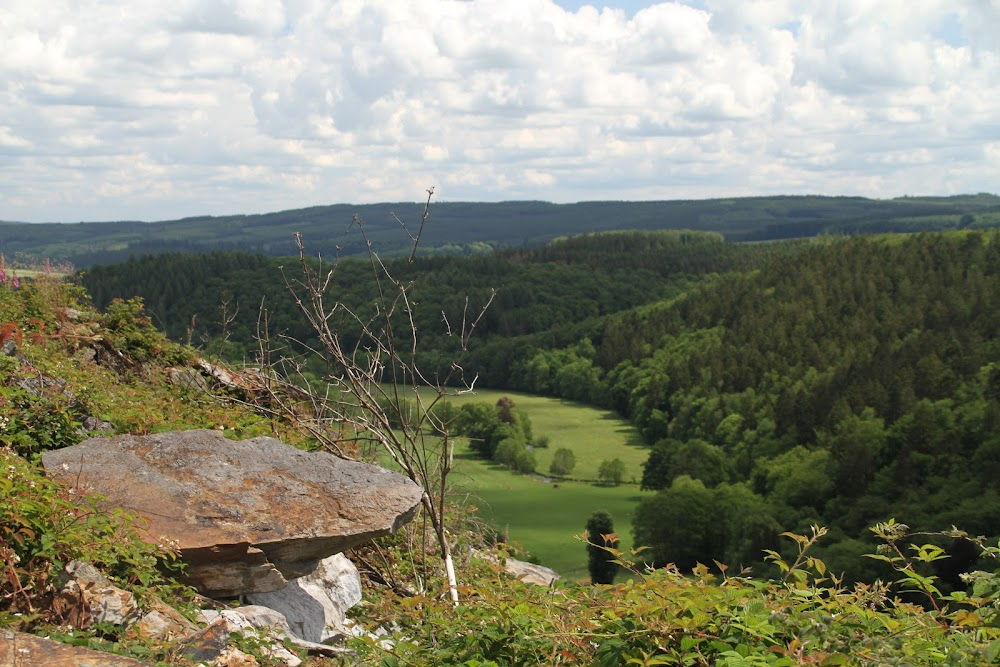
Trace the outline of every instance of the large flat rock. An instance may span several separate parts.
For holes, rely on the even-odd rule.
[[[221,597],[279,590],[291,579],[312,571],[316,561],[395,530],[413,518],[422,495],[419,487],[404,476],[369,464],[344,460],[329,454],[304,452],[267,436],[232,442],[215,430],[193,430],[142,436],[93,437],[75,446],[43,454],[43,464],[49,474],[85,492],[103,496],[104,507],[119,507],[135,512],[148,522],[143,529],[153,541],[171,540],[179,546],[190,581],[206,595]]]

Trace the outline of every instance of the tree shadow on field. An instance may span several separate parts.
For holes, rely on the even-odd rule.
[[[644,449],[649,449],[649,446],[643,439],[640,432],[634,427],[626,424],[616,427],[614,431],[624,436],[624,445]],[[602,412],[600,419],[605,420],[623,422],[622,417],[613,412]]]

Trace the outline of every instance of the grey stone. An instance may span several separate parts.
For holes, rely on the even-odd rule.
[[[552,586],[561,576],[555,571],[549,568],[519,560],[504,555],[500,557],[496,552],[475,552],[475,554],[488,561],[495,564],[501,563],[506,572],[525,582],[541,586]]]
[[[270,637],[270,646],[264,649],[270,659],[279,661],[288,667],[298,667],[302,661],[282,645],[282,640],[287,634],[287,623],[282,627],[283,620],[278,613],[270,609],[270,615],[262,616],[256,610],[249,607],[242,607],[238,609],[229,609],[221,611],[205,611],[201,612],[199,621],[208,622],[208,626],[186,641],[184,655],[192,660],[211,660],[215,661],[229,649],[229,640],[232,633],[244,633],[258,629],[268,630]],[[256,616],[256,623],[247,615]]]
[[[344,634],[345,613],[362,599],[360,574],[351,561],[340,553],[320,561],[314,571],[302,577],[293,580],[284,588],[276,592],[251,594],[247,597],[250,602],[276,610],[284,616],[293,634],[306,641],[320,643]]]
[[[174,367],[168,370],[170,380],[175,384],[191,389],[203,391],[208,391],[208,382],[199,371],[191,368]]]
[[[504,566],[507,572],[513,575],[517,578],[528,583],[548,587],[561,577],[557,572],[549,568],[539,565],[507,557],[505,561]]]
[[[140,611],[134,595],[130,592],[117,587],[90,564],[79,560],[75,560],[66,565],[62,580],[62,586],[53,599],[53,611],[63,619],[64,623],[76,628],[85,628],[95,623],[104,622],[120,626],[129,626],[139,618]]]

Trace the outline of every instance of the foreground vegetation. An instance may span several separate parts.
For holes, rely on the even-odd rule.
[[[911,559],[899,542],[906,528],[890,524],[878,527],[888,538],[886,559],[896,564],[905,588],[927,594],[937,607],[932,613],[897,598],[892,585],[846,586],[809,552],[825,532],[816,528],[808,535],[787,535],[794,546],[787,561],[775,553],[770,558],[784,574],[778,582],[756,579],[699,565],[691,574],[668,568],[650,572],[636,570],[626,584],[547,588],[517,586],[492,571],[480,571],[466,589],[467,603],[451,609],[432,596],[400,599],[385,591],[376,592],[364,613],[368,623],[399,622],[408,638],[385,650],[370,643],[359,648],[385,665],[658,665],[721,667],[824,665],[995,665],[1000,659],[997,575],[980,572],[970,577],[973,594],[938,595],[931,579],[923,579],[913,568],[940,555],[931,548],[921,547]],[[401,607],[409,612],[401,619],[397,614]],[[1000,551],[987,548],[994,558]]]

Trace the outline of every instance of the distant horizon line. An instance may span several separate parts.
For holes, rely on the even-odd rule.
[[[584,204],[637,204],[691,202],[703,202],[725,200],[784,199],[824,198],[829,199],[863,199],[873,201],[892,201],[912,199],[958,199],[972,197],[991,197],[1000,198],[1000,194],[989,192],[969,192],[946,195],[902,195],[884,198],[845,194],[834,195],[824,194],[790,194],[722,196],[698,198],[654,199],[599,199],[570,202],[554,202],[542,199],[507,199],[491,201],[479,200],[431,200],[431,206],[454,205],[496,205],[526,203],[541,204],[553,206],[576,206]],[[366,203],[338,202],[250,213],[199,214],[173,218],[146,220],[130,218],[97,220],[52,220],[32,222],[28,221],[0,219],[0,224],[34,225],[113,224],[131,223],[150,224],[178,222],[202,219],[214,219],[258,217],[305,210],[338,207],[361,207],[406,205],[423,206],[425,199],[409,201],[386,201]]]

